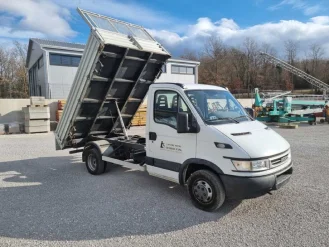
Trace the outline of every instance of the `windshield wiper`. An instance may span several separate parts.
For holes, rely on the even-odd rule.
[[[206,120],[210,122],[214,121],[229,120],[230,120],[236,123],[240,123],[240,122],[233,118],[229,117],[226,117],[222,118],[212,119]]]
[[[243,115],[236,117],[233,119],[237,119],[245,117],[248,118],[253,121],[254,120],[251,116],[247,115]]]

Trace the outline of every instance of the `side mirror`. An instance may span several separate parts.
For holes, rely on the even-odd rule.
[[[250,108],[245,108],[246,112],[253,118],[255,117],[255,114],[254,109]]]
[[[188,121],[188,117],[189,119],[188,113],[184,112],[179,112],[177,116],[177,133],[187,133],[189,132]]]

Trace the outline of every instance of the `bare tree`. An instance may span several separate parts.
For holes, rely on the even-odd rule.
[[[254,40],[250,38],[246,38],[243,44],[244,46],[244,50],[246,57],[246,70],[247,74],[246,81],[246,89],[251,90],[253,86],[257,85],[257,72],[259,59],[260,53],[258,46],[258,45],[255,40]]]
[[[298,41],[288,40],[284,43],[285,48],[287,61],[292,65],[294,65],[296,61],[297,57],[298,47],[299,49],[299,43]],[[291,72],[290,75],[291,84],[294,85],[294,76]]]
[[[27,50],[27,46],[22,44],[18,42],[14,42],[14,47],[0,47],[0,97],[5,98],[24,98],[28,97],[28,88],[27,71],[25,67],[26,55]]]
[[[192,60],[197,61],[199,58],[196,52],[192,50],[188,49],[184,49],[184,50],[181,56],[180,57],[184,59]]]
[[[262,80],[263,88],[270,89],[275,89],[283,87],[282,76],[281,69],[279,68],[274,67],[270,62],[265,56],[261,56],[260,61],[260,79]],[[276,53],[277,53],[274,47],[267,43],[263,43],[261,46],[261,51],[265,53],[273,56],[277,56]]]
[[[15,48],[14,53],[16,57],[17,66],[16,71],[16,79],[17,79],[16,83],[17,87],[18,87],[16,92],[17,94],[21,94],[23,96],[27,96],[28,94],[28,79],[27,81],[28,76],[28,72],[26,66],[25,68],[26,62],[27,50],[27,46],[26,44],[24,45],[16,41],[14,41]]]
[[[288,62],[293,65],[297,57],[298,50],[299,46],[299,42],[298,41],[288,40],[284,42],[285,49],[286,53],[286,57]]]
[[[225,65],[227,53],[227,49],[221,40],[221,39],[215,36],[211,36],[206,42],[203,50],[200,68],[201,74],[205,77],[200,77],[200,81],[205,83],[217,85],[221,85],[225,84],[226,78],[223,78],[224,74],[220,72],[227,65]]]
[[[310,52],[309,56],[311,61],[311,71],[310,71],[312,75],[315,75],[319,67],[319,63],[321,59],[324,54],[324,51],[322,47],[318,44],[314,44],[316,43],[310,45]]]

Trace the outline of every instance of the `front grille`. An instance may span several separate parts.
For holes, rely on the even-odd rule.
[[[286,162],[289,157],[289,154],[286,154],[280,157],[276,157],[272,159],[271,160],[271,167],[276,167]]]

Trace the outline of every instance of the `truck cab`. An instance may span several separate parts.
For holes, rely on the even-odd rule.
[[[146,143],[146,156],[145,163],[148,172],[152,175],[160,177],[183,185],[187,184],[192,200],[196,206],[205,210],[216,208],[209,202],[214,201],[214,188],[218,187],[223,190],[222,196],[226,198],[234,198],[239,199],[255,197],[279,188],[288,181],[292,172],[292,163],[290,147],[289,143],[273,130],[249,116],[244,109],[226,88],[208,85],[171,83],[157,83],[150,86],[148,94],[147,110]],[[210,179],[213,175],[218,180],[218,184]],[[221,203],[220,199],[217,207]]]

